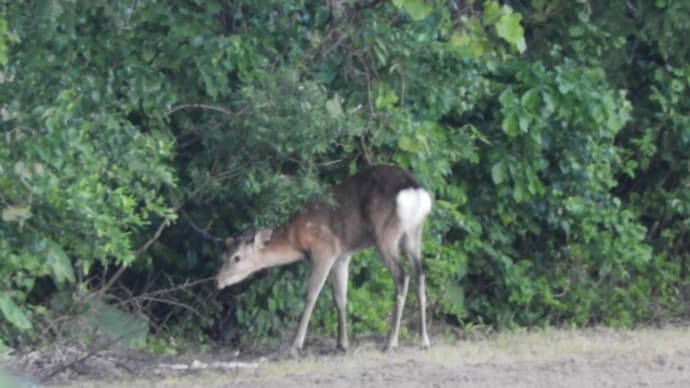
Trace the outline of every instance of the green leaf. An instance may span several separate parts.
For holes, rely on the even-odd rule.
[[[529,125],[530,121],[529,117],[525,114],[522,114],[518,116],[518,120],[520,131],[524,133],[527,133],[529,129]]]
[[[402,150],[410,152],[416,152],[420,150],[421,148],[420,143],[416,141],[412,137],[405,135],[401,135],[398,139],[398,147]]]
[[[72,265],[70,260],[60,245],[52,241],[49,241],[45,252],[47,265],[51,268],[56,282],[61,283],[65,281],[72,282],[76,281]]]
[[[554,98],[549,92],[543,90],[542,94],[542,98],[544,103],[542,111],[544,116],[547,116],[551,114],[555,111],[556,107],[556,102]]]
[[[336,93],[332,98],[326,101],[326,108],[328,112],[332,117],[337,118],[343,116],[343,111],[340,96]]]
[[[491,167],[491,174],[494,184],[498,185],[504,182],[507,176],[507,170],[506,165],[504,161],[500,161],[496,163]]]
[[[532,0],[532,7],[536,10],[543,10],[546,4],[546,1],[548,0]]]
[[[483,22],[486,25],[493,25],[497,23],[500,18],[502,13],[501,8],[498,1],[493,0],[491,1],[487,1],[484,3]]]
[[[504,118],[502,122],[502,130],[507,134],[512,137],[517,136],[520,132],[520,128],[517,116],[515,113],[508,113]]]
[[[8,222],[20,222],[20,223],[24,221],[30,217],[30,206],[9,206],[3,209],[1,217],[3,221]]]
[[[0,65],[5,66],[8,61],[7,51],[8,51],[7,41],[11,41],[12,36],[8,32],[8,24],[4,17],[4,13],[0,15]]]
[[[539,93],[536,88],[529,89],[522,97],[521,100],[522,105],[530,112],[534,113],[538,112],[541,102],[540,98]]]
[[[0,295],[0,310],[5,318],[16,327],[21,330],[27,330],[32,328],[31,322],[29,321],[27,317],[24,313],[5,292]]]
[[[511,87],[507,87],[499,96],[499,101],[504,108],[509,107],[516,104],[517,100],[516,96]]]
[[[522,202],[526,200],[527,198],[527,194],[525,190],[525,188],[523,184],[519,182],[517,182],[514,187],[512,192],[513,198],[517,203]]]
[[[393,0],[394,5],[398,8],[408,13],[413,20],[418,21],[425,19],[429,15],[433,9],[430,5],[426,4],[425,0]]]
[[[518,13],[513,12],[510,7],[504,6],[502,10],[503,13],[495,25],[496,30],[498,35],[509,43],[521,53],[525,51],[526,47],[524,36],[524,30],[520,24],[522,16]]]
[[[454,47],[464,47],[469,45],[472,41],[471,37],[468,34],[464,33],[453,32],[450,37],[449,42],[450,45]]]
[[[570,36],[576,38],[581,37],[584,33],[584,29],[583,27],[578,25],[579,26],[574,26],[570,28],[569,27],[569,32]]]
[[[378,95],[375,100],[375,104],[376,108],[380,109],[392,106],[398,102],[398,96],[393,92],[386,92]]]
[[[2,339],[0,339],[0,356],[5,356],[9,354],[12,350],[13,349],[6,345]],[[0,386],[4,386],[2,384],[2,380],[3,376],[0,376]]]
[[[527,168],[525,171],[525,175],[527,179],[527,186],[528,192],[532,195],[543,195],[544,191],[544,188],[538,176],[533,169]]]

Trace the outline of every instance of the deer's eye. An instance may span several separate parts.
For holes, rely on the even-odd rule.
[[[240,256],[236,255],[231,259],[236,263],[240,261]]]

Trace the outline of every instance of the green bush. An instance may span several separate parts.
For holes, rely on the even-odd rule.
[[[51,301],[59,293],[77,305],[101,290],[111,302],[148,315],[148,321],[163,334],[186,333],[190,338],[265,341],[285,335],[300,314],[307,264],[264,272],[248,284],[218,293],[209,285],[166,291],[171,285],[212,275],[219,265],[219,248],[198,230],[220,237],[254,226],[278,226],[305,202],[364,165],[385,161],[411,169],[434,195],[434,209],[424,234],[430,308],[436,320],[450,325],[487,324],[496,326],[603,323],[618,326],[687,314],[690,214],[690,124],[686,95],[690,84],[689,52],[683,39],[690,27],[686,2],[505,1],[271,1],[267,2],[203,0],[186,2],[80,1],[14,2],[0,4],[0,260],[0,339],[13,346],[49,339],[39,337],[51,330],[35,330],[59,313]],[[352,261],[350,291],[350,329],[354,334],[385,331],[393,298],[392,281],[374,253],[362,253]],[[334,333],[335,313],[326,288],[311,320],[314,333]],[[131,298],[160,291],[157,298]]]

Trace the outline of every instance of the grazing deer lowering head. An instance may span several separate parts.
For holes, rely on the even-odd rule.
[[[426,308],[425,279],[421,262],[422,226],[431,209],[431,197],[410,173],[396,166],[378,165],[363,170],[331,188],[331,201],[310,203],[295,215],[291,221],[276,230],[248,231],[237,237],[227,239],[223,265],[216,277],[219,289],[239,282],[260,269],[291,263],[306,257],[312,261],[312,270],[307,289],[304,311],[291,349],[293,353],[302,348],[313,307],[328,275],[332,277],[334,297],[338,315],[338,348],[345,350],[348,345],[346,325],[346,309],[349,260],[354,252],[375,246],[396,284],[396,302],[390,331],[386,345],[386,351],[397,347],[401,318],[408,288],[409,278],[399,262],[399,248],[411,260],[416,282],[421,320],[421,340],[423,348],[429,346],[426,324]]]

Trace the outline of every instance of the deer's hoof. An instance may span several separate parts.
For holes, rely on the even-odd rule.
[[[301,350],[303,349],[293,346],[289,348],[287,355],[290,358],[299,358],[301,355]]]
[[[398,344],[396,343],[391,343],[389,342],[384,346],[383,351],[386,353],[391,353],[397,350],[398,346]]]
[[[431,347],[430,342],[428,338],[425,338],[422,340],[421,347],[423,350],[427,350]]]

